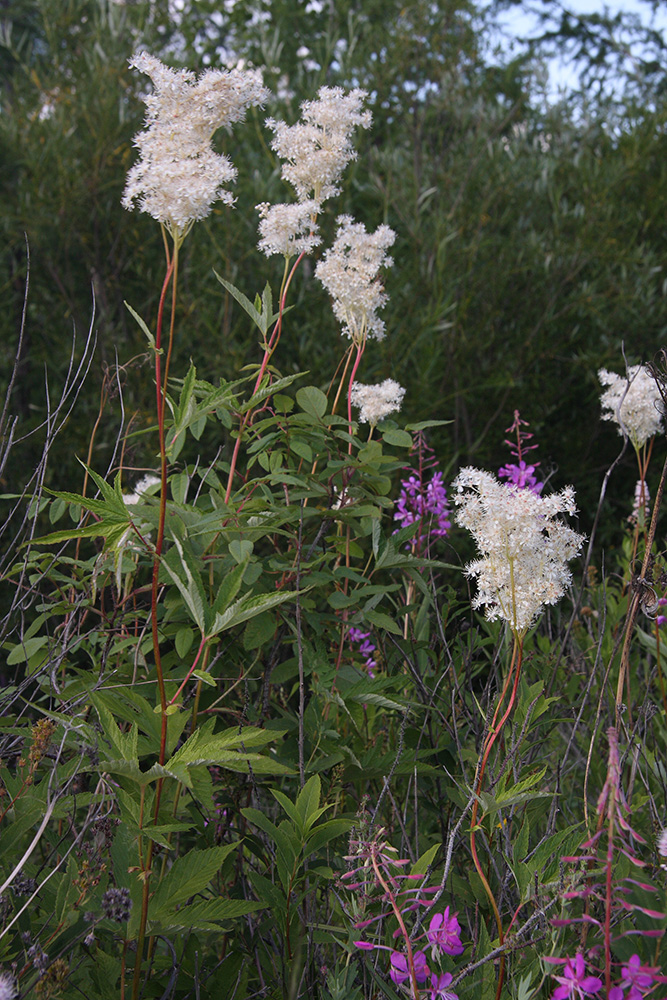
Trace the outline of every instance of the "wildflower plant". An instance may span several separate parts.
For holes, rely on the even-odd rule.
[[[585,711],[594,708],[591,731],[609,710],[608,684],[624,613],[614,578],[587,572],[585,594],[566,629],[540,616],[573,585],[569,565],[583,539],[565,520],[575,513],[572,488],[546,495],[526,423],[517,414],[507,433],[513,455],[498,477],[467,467],[449,484],[437,420],[401,426],[402,388],[389,370],[372,386],[357,380],[365,353],[394,326],[383,274],[396,234],[339,215],[333,246],[324,247],[326,201],[341,191],[359,130],[372,124],[364,93],[323,87],[295,125],[269,120],[264,145],[268,174],[280,171],[296,198],[291,204],[260,203],[256,272],[285,258],[279,283],[240,289],[220,272],[226,313],[247,336],[247,355],[232,379],[203,377],[195,349],[189,369],[172,371],[175,344],[200,323],[199,309],[180,310],[179,256],[191,227],[205,217],[213,243],[240,215],[213,211],[234,201],[230,185],[246,159],[232,153],[241,119],[269,98],[255,70],[189,72],[142,53],[132,63],[148,80],[147,119],[125,187],[124,204],[154,217],[165,250],[164,281],[154,292],[154,315],[137,318],[153,363],[155,413],[126,416],[106,456],[108,475],[94,469],[114,435],[91,429],[83,488],[47,493],[47,445],[15,551],[1,563],[12,611],[3,618],[0,710],[0,997],[204,995],[241,1000],[271,992],[300,999],[367,1000],[371,995],[436,1000],[607,996],[614,1000],[657,994],[665,963],[660,914],[644,854],[664,825],[664,770],[650,744],[665,737],[662,715],[650,710],[654,675],[660,666],[658,639],[628,627],[628,707],[619,713],[608,761],[589,750]],[[314,385],[290,358],[281,371],[281,338],[300,340],[307,283],[294,295],[306,253],[330,296],[342,331],[331,372]],[[471,531],[480,551],[467,569],[480,621],[461,592],[462,526]],[[583,834],[589,777],[603,787],[594,828]],[[658,597],[637,583],[643,609],[661,610]],[[198,249],[190,246],[188,284],[194,297]],[[211,145],[221,126],[229,159]],[[630,767],[617,745],[627,726]],[[523,675],[524,642],[534,629]],[[453,564],[433,557],[447,549]]]

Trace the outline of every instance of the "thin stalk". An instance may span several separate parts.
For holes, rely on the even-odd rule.
[[[151,619],[153,647],[161,711],[161,733],[158,763],[163,765],[166,757],[167,725],[167,701],[160,652],[157,614],[160,564],[164,541],[166,513],[167,483],[167,463],[164,422],[167,381],[174,337],[176,294],[178,270],[178,238],[174,238],[174,251],[170,256],[165,236],[167,268],[159,300],[155,341],[155,368],[156,404],[161,475],[161,487],[158,528],[154,553],[151,592]],[[142,865],[142,905],[133,980],[132,1000],[138,1000],[140,990],[142,965],[150,895],[150,878],[154,844],[151,839],[148,845],[145,861]],[[164,306],[170,283],[172,288],[171,312],[168,337],[168,344],[163,376],[161,360]],[[154,824],[158,817],[163,782],[160,778],[156,786]]]
[[[622,700],[625,683],[629,670],[629,661],[630,641],[639,608],[641,596],[641,587],[631,598],[626,622],[616,694],[615,717],[616,728],[619,729],[621,724]],[[640,573],[641,579],[645,578],[648,568],[657,526],[658,515],[662,500],[667,474],[667,459],[666,457],[663,467],[653,507],[651,521],[647,537],[643,561]]]
[[[499,946],[504,945],[504,933],[498,907],[479,860],[476,847],[476,831],[479,800],[485,770],[491,750],[514,706],[521,669],[523,652],[523,638],[515,635],[511,662],[505,684],[498,703],[484,747],[475,790],[475,798],[471,815],[471,852],[476,870],[491,904],[498,929]],[[504,714],[496,728],[496,721],[513,673],[514,671],[514,682],[508,704]],[[504,979],[505,957],[503,953],[500,960],[496,999],[499,1000]]]
[[[282,320],[289,286],[296,270],[304,255],[303,251],[297,258],[290,272],[283,280],[279,302],[279,314],[268,342],[265,344],[264,353],[253,391],[253,395],[258,391],[270,360],[278,345],[282,329]],[[227,487],[225,497],[225,504],[229,503],[242,437],[251,417],[251,413],[249,409],[242,418],[231,461]]]
[[[409,935],[400,909],[396,903],[393,893],[386,881],[383,877],[377,862],[374,850],[371,855],[372,863],[376,877],[386,893],[395,915],[404,938],[406,944],[407,956],[407,963],[410,975],[414,1000],[419,1000],[419,990],[416,978],[412,948]]]

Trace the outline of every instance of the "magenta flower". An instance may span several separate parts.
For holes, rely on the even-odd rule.
[[[440,975],[434,974],[431,977],[431,981],[430,1000],[458,1000],[458,995],[446,988],[451,984],[453,977],[451,973],[446,972]]]
[[[375,670],[377,667],[377,662],[374,657],[377,648],[370,641],[370,632],[365,632],[356,628],[350,628],[348,631],[348,638],[350,642],[359,645],[359,653],[365,660],[365,664],[368,675],[371,679],[375,679]]]
[[[544,484],[538,481],[535,475],[536,465],[527,465],[524,460],[520,460],[518,464],[510,463],[498,470],[498,477],[508,479],[508,485],[514,485],[521,489],[527,489],[537,495],[541,494]]]
[[[401,490],[393,520],[399,521],[401,527],[406,527],[416,522],[420,522],[421,532],[416,541],[420,547],[432,538],[444,538],[451,527],[450,514],[442,473],[438,471],[432,472],[430,481],[426,482],[417,470],[409,470],[411,474],[401,482]]]
[[[391,966],[390,973],[390,977],[395,984],[399,985],[409,980],[410,976],[406,955],[400,952],[393,951],[391,955],[390,962]],[[413,953],[414,968],[416,980],[420,983],[426,981],[430,972],[424,952],[419,950]]]
[[[595,976],[585,976],[585,964],[582,954],[577,954],[574,959],[568,958],[565,962],[563,976],[553,976],[561,985],[556,988],[552,995],[552,1000],[570,1000],[570,998],[580,998],[597,993],[601,989],[603,984],[601,979]]]
[[[432,917],[427,934],[428,941],[434,949],[438,948],[446,954],[453,956],[461,954],[464,950],[460,937],[460,926],[456,914],[449,916],[449,905],[442,914],[437,913]]]
[[[650,989],[654,982],[654,977],[658,969],[642,965],[638,955],[634,954],[622,968],[622,972],[621,987],[631,987],[626,1000],[641,1000],[646,995],[646,991]]]

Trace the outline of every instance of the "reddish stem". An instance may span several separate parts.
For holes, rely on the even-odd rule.
[[[263,357],[253,391],[253,395],[258,391],[270,360],[277,347],[282,330],[282,321],[288,290],[293,276],[304,255],[303,251],[297,258],[285,282],[279,302],[279,314],[268,342],[265,348]],[[238,459],[243,432],[247,426],[251,416],[251,411],[247,411],[242,418],[231,461],[227,488],[225,496],[225,503],[228,503],[231,495],[233,480]]]
[[[499,910],[494,897],[479,860],[475,841],[479,798],[486,766],[491,750],[502,730],[514,706],[521,671],[523,648],[523,639],[515,637],[512,659],[505,684],[496,708],[484,749],[475,792],[476,797],[471,814],[471,852],[476,870],[491,904],[498,929],[499,946],[504,945],[504,934]],[[509,702],[504,714],[496,728],[496,721],[514,670],[514,682]],[[496,999],[499,1000],[504,979],[505,959],[504,953],[500,960]]]
[[[203,634],[195,659],[184,680],[173,697],[169,700],[169,705],[172,705],[178,697],[194,671],[204,650],[208,637]]]

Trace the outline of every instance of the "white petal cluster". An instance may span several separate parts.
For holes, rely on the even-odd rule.
[[[373,233],[368,233],[363,224],[355,223],[351,217],[343,215],[337,219],[338,231],[334,243],[316,267],[315,274],[333,298],[333,310],[343,327],[343,331],[357,343],[361,342],[369,335],[373,335],[379,340],[383,339],[385,327],[377,312],[388,300],[378,273],[381,267],[392,266],[393,260],[386,255],[386,250],[394,243],[396,233],[386,225],[382,225]]]
[[[14,1000],[18,995],[18,989],[14,975],[9,972],[0,972],[0,1000]]]
[[[340,87],[321,87],[316,101],[305,102],[301,105],[302,121],[292,126],[269,118],[265,124],[275,133],[271,145],[283,162],[282,175],[294,188],[300,201],[310,198],[321,202],[339,192],[338,182],[346,164],[357,156],[351,142],[351,133],[356,126],[367,128],[371,125],[371,113],[362,109],[363,100],[367,96],[365,90],[355,89],[346,94]]]
[[[279,253],[289,258],[304,253],[308,253],[322,241],[317,232],[316,217],[319,210],[319,204],[311,199],[302,202],[271,205],[265,203],[255,206],[260,214],[259,230],[260,234],[259,248],[268,256]]]
[[[358,382],[353,383],[351,391],[351,403],[360,409],[359,418],[360,423],[369,422],[373,427],[381,420],[400,409],[405,392],[404,388],[394,380],[387,379],[381,383],[374,385],[368,385]]]
[[[147,106],[146,129],[135,136],[134,142],[140,152],[140,159],[129,171],[122,201],[124,208],[131,209],[136,205],[175,233],[183,233],[197,220],[207,216],[216,199],[231,205],[233,197],[223,186],[234,180],[237,172],[226,156],[215,153],[211,147],[211,138],[218,128],[241,120],[249,106],[262,104],[268,95],[258,71],[207,71],[197,80],[191,71],[171,69],[146,52],[141,52],[129,64],[151,78],[155,91],[144,99]]]
[[[466,566],[466,574],[477,579],[478,591],[472,605],[476,608],[484,607],[487,620],[500,618],[508,622],[515,635],[523,635],[546,604],[556,604],[572,579],[566,562],[578,554],[584,539],[556,516],[562,513],[575,514],[574,489],[567,487],[559,493],[544,496],[500,482],[492,474],[472,468],[464,468],[454,482],[453,502],[457,506],[456,521],[472,533],[482,557]]]
[[[142,497],[150,490],[154,487],[160,485],[161,481],[160,478],[152,474],[147,474],[139,480],[135,487],[133,492],[128,494],[123,494],[123,502],[128,505],[138,504],[142,502]]]
[[[664,411],[662,399],[655,381],[643,365],[635,365],[628,368],[626,377],[600,368],[598,375],[601,385],[609,387],[601,395],[601,405],[603,409],[602,418],[616,422],[619,434],[627,433],[635,447],[642,447],[648,439],[663,431],[663,421]]]

